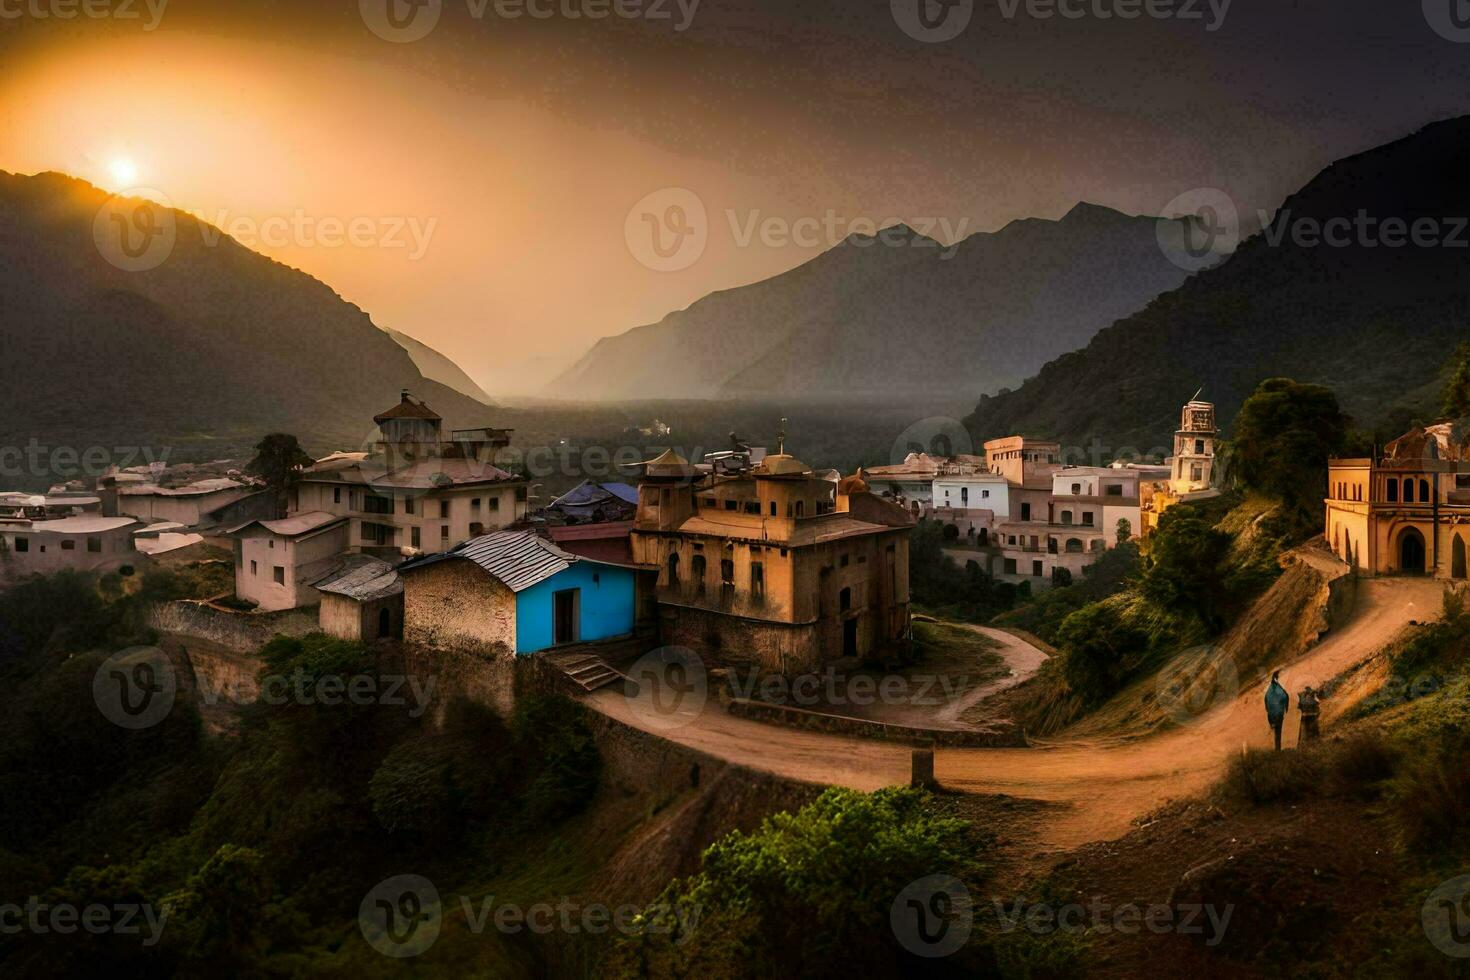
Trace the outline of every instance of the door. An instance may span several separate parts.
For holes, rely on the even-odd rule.
[[[856,657],[858,653],[858,621],[855,617],[844,621],[843,626],[843,657]]]
[[[377,636],[381,639],[391,638],[392,633],[391,616],[389,608],[384,608],[379,611]]]
[[[554,593],[554,644],[559,645],[574,643],[577,639],[577,619],[580,590],[574,589]]]
[[[1400,571],[1409,574],[1423,574],[1426,569],[1426,551],[1424,538],[1416,528],[1409,528],[1404,533],[1401,540],[1401,556]]]

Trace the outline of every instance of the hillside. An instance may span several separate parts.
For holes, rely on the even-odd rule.
[[[93,228],[110,195],[91,185],[56,173],[23,176],[0,172],[0,345],[7,354],[0,362],[0,446],[26,446],[33,437],[44,447],[149,446],[155,452],[187,446],[236,452],[270,430],[294,431],[312,450],[354,447],[370,434],[373,414],[394,403],[400,388],[411,388],[453,424],[485,424],[485,405],[424,376],[402,344],[322,282],[264,257],[179,211],[171,212],[176,230],[172,249],[156,268],[132,272],[106,260]],[[162,208],[135,219],[165,221]],[[427,369],[434,377],[451,378],[446,370]]]
[[[1470,314],[1470,227],[1470,188],[1462,179],[1470,160],[1470,116],[1435,124],[1407,138],[1334,163],[1286,201],[1266,230],[1245,242],[1227,263],[1205,271],[1097,335],[1085,348],[1058,358],[1012,394],[983,398],[967,422],[974,433],[987,438],[1016,432],[1061,438],[1066,444],[1150,447],[1169,445],[1179,404],[1200,387],[1228,421],[1260,380],[1279,375],[1331,386],[1360,425],[1394,425],[1411,413],[1433,414],[1439,369],[1465,336]],[[1359,214],[1377,222],[1371,235],[1352,235],[1344,248],[1312,243],[1296,233],[1339,217],[1357,223]],[[1407,228],[1427,218],[1444,245],[1426,247],[1428,239],[1389,247],[1386,220],[1399,218]]]
[[[1099,329],[1183,281],[1185,273],[1170,262],[1158,247],[1158,219],[1132,216],[1081,203],[1060,220],[1026,219],[963,240],[951,251],[902,225],[873,237],[855,236],[798,268],[768,280],[714,294],[662,320],[604,340],[545,390],[548,396],[600,399],[778,397],[788,399],[972,395],[1019,383],[1049,359],[1088,341]]]

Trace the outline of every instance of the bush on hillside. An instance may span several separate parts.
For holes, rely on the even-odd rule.
[[[1455,850],[1470,841],[1470,737],[1461,737],[1414,754],[1393,782],[1391,792],[1394,818],[1408,847],[1420,852],[1437,853]]]
[[[1257,805],[1296,801],[1311,796],[1320,795],[1323,783],[1324,769],[1321,756],[1313,751],[1279,751],[1251,747],[1232,760],[1223,782],[1223,789],[1228,796]]]

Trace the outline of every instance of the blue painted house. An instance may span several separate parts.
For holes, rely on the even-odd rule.
[[[530,531],[502,531],[468,541],[452,550],[411,561],[400,568],[405,590],[404,640],[437,647],[503,648],[522,656],[568,645],[618,638],[634,633],[637,611],[637,569],[573,555]]]

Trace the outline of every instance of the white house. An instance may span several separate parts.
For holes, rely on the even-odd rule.
[[[274,611],[313,605],[319,602],[320,594],[311,585],[338,564],[338,557],[348,548],[349,518],[321,512],[299,514],[277,521],[252,521],[229,532],[235,541],[236,593],[239,598],[254,602],[261,611]]]
[[[955,525],[961,538],[982,546],[988,545],[996,527],[1010,518],[1010,503],[1009,482],[1004,476],[994,473],[985,472],[965,474],[949,474],[938,476],[933,481],[933,517],[942,523]]]
[[[105,517],[94,514],[47,520],[12,519],[0,522],[0,580],[21,578],[31,574],[49,575],[67,569],[82,571],[111,571],[146,561],[146,557],[134,549],[132,534],[141,525],[131,518]]]

